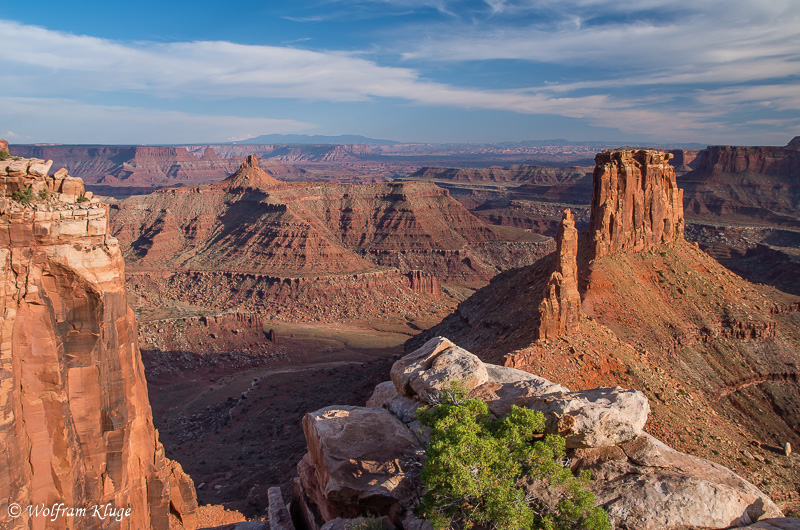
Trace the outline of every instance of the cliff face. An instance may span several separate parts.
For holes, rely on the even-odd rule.
[[[702,155],[705,151],[697,150],[675,149],[668,152],[673,155],[673,157],[670,162],[675,169],[677,175],[682,175],[699,167],[702,160]]]
[[[796,137],[785,146],[710,146],[703,151],[700,165],[698,169],[703,172],[715,174],[732,173],[738,173],[746,171],[768,175],[783,175],[796,177],[800,176],[800,143]]]
[[[368,146],[364,144],[296,144],[292,145],[282,144],[221,144],[211,146],[219,155],[230,158],[241,157],[254,153],[265,158],[287,162],[330,162],[357,161],[365,157],[375,156],[375,152]],[[190,151],[198,148],[194,146],[189,146]]]
[[[596,257],[628,250],[639,251],[652,249],[666,242],[671,242],[683,238],[684,223],[683,210],[683,192],[677,187],[674,169],[669,162],[673,155],[660,151],[619,149],[600,153],[596,157],[596,162],[589,233],[592,244],[592,254]]]
[[[800,227],[800,219],[796,206],[800,200],[800,143],[795,139],[784,147],[772,147],[711,146],[701,153],[702,159],[699,167],[681,178],[681,184],[686,190],[686,210],[688,215],[704,220],[753,224],[754,219],[775,226]]]
[[[529,165],[512,165],[507,167],[469,168],[424,167],[409,176],[410,179],[431,180],[440,180],[460,182],[524,182],[542,185],[554,185],[567,183],[579,180],[591,173],[592,167],[575,166],[571,167],[556,167]]]
[[[217,157],[211,149],[206,150],[201,158],[195,156],[182,147],[150,146],[57,146],[11,145],[12,154],[24,157],[35,157],[55,160],[55,167],[62,167],[75,176],[84,179],[87,184],[99,184],[104,186],[125,187],[155,187],[176,184],[202,184],[215,182],[223,179],[232,173],[241,164],[241,159],[224,159]]]
[[[0,461],[0,526],[13,524],[15,528],[83,528],[168,529],[171,515],[180,519],[185,528],[194,528],[196,503],[193,484],[176,463],[167,460],[153,425],[144,373],[137,344],[136,320],[126,301],[123,259],[116,240],[107,235],[108,208],[97,199],[84,197],[82,182],[63,174],[47,175],[49,164],[39,160],[17,160],[0,169],[4,194],[0,201],[0,373],[0,394],[2,455]],[[28,506],[50,506],[61,503],[70,508],[88,508],[86,516],[49,518],[24,510]],[[27,207],[12,198],[13,191],[29,186],[36,191]],[[91,507],[107,505],[128,515],[101,519]],[[24,509],[12,523],[7,507],[15,503]]]

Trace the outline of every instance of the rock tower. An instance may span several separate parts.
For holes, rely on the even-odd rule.
[[[645,251],[683,237],[684,226],[683,203],[683,191],[677,187],[675,173],[669,162],[673,155],[661,151],[641,149],[618,149],[599,153],[595,158],[596,164],[593,176],[593,191],[589,232],[591,252],[595,258],[624,251]]]
[[[556,269],[551,275],[545,290],[545,296],[538,308],[540,318],[537,339],[551,339],[576,332],[579,323],[581,299],[578,289],[577,266],[578,232],[575,226],[574,217],[569,208],[563,212],[561,224],[557,238],[556,263]]]

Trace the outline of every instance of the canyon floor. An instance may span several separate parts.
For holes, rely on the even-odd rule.
[[[274,332],[275,344],[261,337],[259,347],[252,344],[248,352],[206,353],[142,350],[155,425],[169,457],[178,460],[196,484],[199,504],[223,505],[250,517],[262,517],[268,504],[267,489],[273,486],[287,487],[306,448],[301,422],[304,414],[336,402],[361,406],[369,398],[375,385],[385,380],[392,363],[403,354],[403,344],[414,332],[403,322],[384,321],[350,323],[311,323],[263,322],[263,328]],[[165,333],[170,321],[162,319],[158,325]]]

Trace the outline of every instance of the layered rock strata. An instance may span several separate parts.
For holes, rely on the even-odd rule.
[[[121,187],[131,187],[150,188],[175,184],[196,184],[217,182],[234,172],[243,159],[221,159],[210,149],[205,150],[201,158],[190,153],[183,147],[155,146],[131,146],[101,145],[95,146],[61,145],[51,146],[29,145],[11,145],[11,151],[14,155],[55,160],[55,167],[61,167],[76,177],[84,179],[87,185],[99,184],[106,190]]]
[[[580,310],[581,300],[578,288],[578,269],[577,265],[578,235],[573,215],[570,210],[566,209],[563,214],[560,228],[557,238],[556,263],[556,269],[551,275],[545,291],[545,297],[539,304],[539,325],[537,339],[552,339],[573,333],[577,330],[580,319]]]
[[[123,259],[116,240],[107,235],[107,208],[97,199],[83,193],[83,183],[61,171],[48,176],[49,162],[20,158],[0,167],[2,190],[0,217],[0,334],[0,395],[2,455],[0,459],[0,526],[17,528],[92,529],[98,528],[169,529],[171,518],[186,528],[196,528],[196,501],[193,483],[177,464],[166,459],[153,424],[142,363],[136,341],[136,320],[126,301]],[[46,517],[26,507],[51,507],[55,504],[88,511],[75,517]],[[13,192],[30,187],[35,193],[27,206],[13,198]],[[121,517],[99,517],[93,507],[113,509]],[[18,518],[11,520],[13,504],[23,508]]]
[[[662,244],[682,239],[684,230],[683,193],[677,186],[674,168],[668,163],[673,155],[662,151],[646,150],[617,149],[600,153],[596,157],[589,235],[592,255],[598,257],[619,252],[650,250]]]
[[[148,304],[164,306],[171,298],[205,307],[259,311],[278,316],[292,314],[307,318],[345,318],[401,312],[409,318],[423,306],[422,312],[441,314],[452,307],[452,298],[442,296],[442,282],[472,287],[489,279],[501,270],[529,263],[551,249],[545,238],[522,230],[488,225],[471,214],[444,190],[426,182],[413,182],[361,185],[279,182],[261,169],[254,155],[232,176],[216,185],[162,190],[146,196],[132,197],[112,204],[112,234],[120,239],[131,276],[131,288]]]
[[[492,414],[503,416],[514,405],[541,411],[547,420],[547,431],[564,435],[573,472],[592,471],[591,489],[616,528],[647,530],[731,528],[748,525],[762,517],[781,517],[781,512],[770,499],[750,483],[724,467],[672,449],[643,431],[649,412],[648,400],[641,392],[614,387],[575,392],[525,371],[483,363],[475,356],[442,337],[435,337],[393,365],[390,381],[378,385],[366,408],[333,406],[305,415],[304,424],[309,451],[298,467],[304,492],[297,496],[310,500],[317,509],[309,508],[305,513],[319,516],[310,526],[315,529],[337,517],[386,516],[402,528],[427,528],[414,514],[414,508],[421,485],[412,469],[419,466],[419,447],[427,442],[426,431],[415,418],[418,407],[436,404],[441,391],[454,381],[462,381],[471,391],[471,397],[485,400]]]
[[[781,175],[797,177],[800,173],[800,137],[795,137],[785,146],[709,146],[703,151],[698,169],[709,174],[733,174],[747,172],[769,175]]]
[[[800,226],[800,217],[797,211],[797,205],[800,198],[800,187],[797,182],[800,177],[800,142],[795,138],[785,146],[710,146],[702,152],[699,167],[680,178],[681,186],[685,188],[686,211],[692,218],[718,222],[753,225],[756,219],[759,224],[796,228]]]
[[[414,293],[421,294],[427,294],[436,296],[440,296],[442,294],[441,283],[437,277],[431,274],[427,274],[422,271],[417,270],[413,270],[406,274],[411,283],[411,288]]]

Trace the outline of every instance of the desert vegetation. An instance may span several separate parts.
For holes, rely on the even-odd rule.
[[[566,464],[564,437],[552,434],[545,435],[545,418],[541,412],[515,406],[502,420],[491,420],[486,402],[478,399],[468,399],[466,388],[455,384],[450,390],[441,393],[441,402],[434,407],[417,411],[421,423],[433,429],[422,474],[423,481],[428,489],[421,503],[422,514],[438,529],[448,529],[455,521],[467,528],[477,525],[500,529],[583,529],[602,530],[611,528],[603,509],[595,506],[595,496],[585,488],[590,480],[588,471],[575,478]]]

